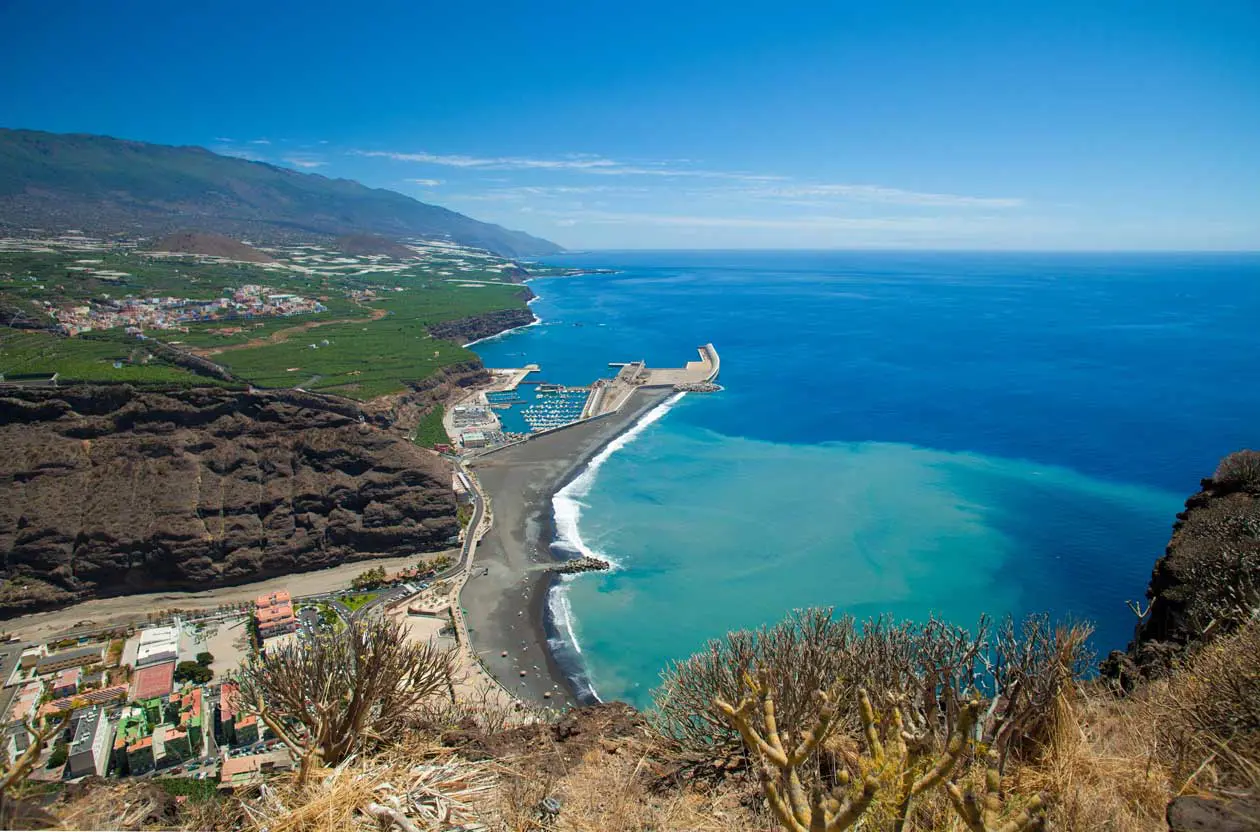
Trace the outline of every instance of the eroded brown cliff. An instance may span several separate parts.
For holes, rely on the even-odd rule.
[[[464,344],[499,334],[508,330],[527,325],[536,320],[531,310],[526,307],[494,311],[471,317],[432,325],[429,330],[434,337],[441,338]],[[522,291],[522,297],[527,300],[534,295],[525,287]]]
[[[1103,672],[1132,686],[1139,678],[1164,675],[1187,651],[1233,629],[1249,618],[1260,603],[1260,453],[1246,449],[1224,458],[1212,478],[1201,480],[1201,490],[1189,498],[1178,517],[1166,552],[1155,564],[1147,593],[1148,605],[1137,626],[1134,640],[1125,653],[1115,652],[1104,663]]]
[[[199,589],[329,566],[350,560],[405,555],[442,548],[458,529],[448,474],[440,461],[393,432],[374,426],[344,404],[297,392],[245,392],[206,388],[156,393],[119,386],[0,392],[0,550],[3,554],[0,618],[96,596],[167,589]]]

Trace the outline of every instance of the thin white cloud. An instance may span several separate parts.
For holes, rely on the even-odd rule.
[[[271,141],[265,138],[257,139],[249,141],[250,144],[261,145],[270,145]]]
[[[914,191],[875,185],[839,184],[802,184],[777,186],[743,191],[749,196],[790,200],[833,199],[862,202],[934,207],[961,207],[1014,208],[1024,206],[1025,200],[1018,198],[996,197],[980,197]]]
[[[301,168],[310,169],[325,166],[327,162],[310,158],[292,157],[282,160],[288,163]]]
[[[492,189],[478,193],[468,193],[449,196],[447,199],[475,201],[522,201],[534,198],[545,198],[579,196],[594,194],[632,196],[652,193],[653,189],[646,187],[599,185],[591,186],[522,186]],[[406,180],[414,182],[424,180]]]
[[[253,161],[266,161],[265,157],[251,150],[238,148],[219,148],[214,152],[227,156]]]
[[[355,150],[350,152],[355,155],[468,169],[495,170],[542,170],[567,171],[616,176],[629,175],[673,177],[701,177],[751,181],[775,181],[784,179],[778,176],[672,167],[662,163],[625,163],[590,154],[573,154],[565,157],[548,159],[524,157],[479,157],[456,154],[436,154],[425,152],[406,153],[391,151],[369,151]]]
[[[412,178],[405,180],[406,182],[426,187],[435,187],[443,184],[443,180],[424,178]]]
[[[228,137],[215,137],[213,141],[227,143],[232,143],[234,140]]]
[[[596,168],[618,166],[618,163],[597,157],[582,156],[560,159],[536,159],[517,157],[476,157],[454,154],[441,155],[424,152],[406,153],[387,151],[352,151],[356,155],[385,158],[400,161],[423,163],[463,168],[512,169],[560,169],[587,170]]]
[[[718,228],[737,229],[816,231],[885,231],[958,234],[988,229],[1002,220],[994,217],[919,216],[907,217],[844,217],[823,215],[775,218],[646,213],[628,213],[585,211],[576,215],[553,213],[556,225],[567,227],[582,225],[630,225],[706,229]]]
[[[691,166],[690,160],[624,162],[593,154],[569,154],[552,158],[513,156],[480,156],[375,150],[350,150],[354,155],[441,166],[473,171],[542,171],[610,176],[709,179],[731,184],[698,185],[687,190],[685,196],[706,199],[746,199],[825,209],[838,202],[881,204],[920,208],[989,209],[1008,209],[1024,207],[1026,200],[1019,198],[929,192],[872,184],[799,182],[781,175],[704,169]],[[485,192],[461,195],[457,198],[477,201],[508,201],[618,191],[618,186],[574,186],[552,185],[493,189]],[[425,180],[407,180],[422,185]]]

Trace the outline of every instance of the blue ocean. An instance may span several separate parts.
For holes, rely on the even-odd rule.
[[[611,558],[615,571],[566,579],[551,601],[572,655],[579,655],[587,684],[600,697],[647,705],[662,668],[730,629],[774,622],[794,608],[822,604],[858,616],[939,617],[970,626],[981,616],[1042,611],[1094,621],[1098,653],[1124,647],[1136,621],[1124,602],[1140,598],[1183,502],[1226,452],[1260,443],[1260,256],[1236,254],[1087,254],[825,252],[604,252],[552,258],[551,265],[616,269],[618,274],[534,280],[538,324],[474,346],[489,367],[541,364],[540,381],[582,385],[613,372],[607,363],[643,359],[653,366],[676,366],[696,358],[696,346],[712,341],[722,356],[721,393],[678,396],[610,448],[557,499],[557,528],[564,544]]]

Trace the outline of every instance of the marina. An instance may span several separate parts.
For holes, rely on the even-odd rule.
[[[452,441],[452,449],[487,451],[532,435],[617,412],[637,389],[670,389],[682,392],[716,392],[722,388],[715,383],[720,369],[720,359],[712,343],[696,348],[700,359],[675,368],[649,368],[643,360],[609,363],[617,373],[609,378],[600,378],[588,386],[573,386],[526,378],[541,371],[539,366],[490,370],[493,381],[489,386],[473,392],[449,409],[444,418],[444,426]]]

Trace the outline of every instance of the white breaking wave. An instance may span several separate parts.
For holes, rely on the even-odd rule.
[[[592,550],[581,536],[579,522],[582,509],[586,505],[580,500],[589,493],[594,484],[598,470],[611,456],[631,443],[648,427],[664,416],[686,394],[680,391],[645,414],[628,430],[615,438],[592,458],[581,473],[556,493],[552,500],[556,542],[577,551],[581,556],[599,558],[608,562],[613,570],[620,564],[608,554]],[[548,602],[552,618],[567,643],[580,655],[582,650],[574,628],[574,618],[568,596],[569,583],[578,576],[564,574],[549,594]],[[598,694],[591,685],[590,694],[598,700]]]
[[[579,475],[557,492],[553,498],[553,511],[557,542],[570,547],[586,557],[595,557],[608,561],[613,568],[619,564],[605,553],[597,553],[588,546],[581,535],[579,525],[581,510],[586,506],[581,500],[591,491],[599,469],[611,456],[631,443],[649,426],[664,416],[685,394],[680,391],[644,415],[628,430],[614,439],[594,456]]]
[[[581,646],[573,636],[573,621],[572,610],[567,591],[568,583],[573,576],[567,575],[561,575],[559,585],[554,586],[550,594],[549,607],[553,618],[558,628],[567,634],[564,638],[553,640],[553,645],[559,647],[554,642],[559,641],[571,645],[576,653],[582,654]]]
[[[469,348],[479,343],[498,340],[508,335],[527,328],[542,324],[542,319],[534,314],[533,319],[530,323],[509,329],[481,339],[478,339],[463,345],[463,348]]]

